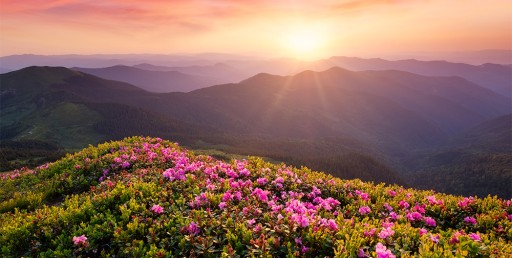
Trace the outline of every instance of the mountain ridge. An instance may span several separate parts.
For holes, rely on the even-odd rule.
[[[417,154],[436,155],[429,150],[438,150],[449,140],[475,125],[508,112],[508,104],[502,96],[462,79],[451,77],[429,77],[400,72],[354,72],[344,69],[336,68],[321,72],[304,72],[294,76],[257,75],[239,83],[213,86],[188,93],[151,93],[125,83],[106,80],[82,73],[64,70],[64,74],[72,76],[63,81],[61,68],[54,70],[58,75],[39,75],[57,79],[48,82],[45,98],[47,106],[53,101],[71,103],[67,108],[58,110],[82,110],[83,117],[91,112],[99,116],[94,125],[88,125],[88,130],[105,134],[108,128],[116,128],[115,133],[106,135],[112,139],[148,132],[149,128],[140,123],[145,123],[158,130],[150,131],[152,135],[183,141],[192,146],[221,146],[223,151],[263,156],[297,165],[306,164],[315,169],[327,168],[340,177],[354,177],[348,168],[353,168],[368,180],[385,180],[389,182],[410,183],[403,180],[418,170],[408,171],[410,167],[406,161]],[[22,96],[10,93],[2,97],[2,112],[1,127],[5,139],[15,139],[21,135],[26,138],[35,121],[46,121],[38,118],[43,110],[35,105],[42,95],[32,95]],[[30,86],[36,85],[25,76],[26,70],[0,75],[1,90],[8,89],[13,85],[22,86],[21,81]],[[375,164],[371,177],[349,163],[351,159]],[[128,130],[130,111],[137,115],[136,130]],[[388,175],[379,177],[378,170],[385,171]],[[468,93],[461,93],[467,87],[475,90]],[[115,120],[115,114],[123,114],[121,120]],[[100,113],[106,109],[112,109],[112,113]],[[427,158],[427,165],[437,160]],[[12,76],[18,83],[8,82]],[[161,121],[154,124],[141,121]],[[479,114],[478,110],[486,110],[484,115]],[[73,121],[72,115],[65,121]]]

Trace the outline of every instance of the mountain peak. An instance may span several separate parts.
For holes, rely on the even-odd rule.
[[[75,71],[65,67],[38,66],[31,66],[19,70],[10,72],[5,74],[11,76],[20,76],[33,79],[37,79],[41,82],[48,81],[60,81],[70,77],[77,76],[83,76],[84,74],[78,71]]]
[[[259,73],[251,77],[240,82],[242,84],[260,83],[269,82],[279,79],[282,79],[283,77],[283,76],[268,74],[270,73]]]

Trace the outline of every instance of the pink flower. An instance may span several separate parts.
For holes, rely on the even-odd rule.
[[[226,202],[220,202],[219,207],[221,209],[225,209],[226,205],[227,207]]]
[[[243,177],[246,177],[250,175],[250,171],[248,169],[244,168],[239,171],[239,175]]]
[[[269,191],[263,190],[259,188],[257,188],[253,190],[252,194],[257,196],[261,201],[266,202],[268,201],[268,196],[270,193]]]
[[[427,226],[435,227],[436,226],[436,222],[433,218],[429,217],[424,217],[424,221]]]
[[[426,234],[428,232],[427,229],[423,228],[422,227],[419,231],[419,235],[422,236]]]
[[[460,242],[459,239],[460,236],[464,234],[459,231],[458,231],[454,233],[452,237],[449,241],[450,244],[455,244]]]
[[[235,192],[235,199],[239,201],[242,199],[242,193],[240,191],[236,191],[238,192]]]
[[[159,214],[163,213],[163,209],[164,211],[163,207],[162,207],[159,205],[154,205],[151,207],[151,211],[152,211],[157,214]]]
[[[430,237],[431,241],[433,241],[435,243],[439,243],[440,238],[439,234],[433,235],[431,233]]]
[[[372,237],[375,233],[377,229],[375,228],[373,228],[368,231],[364,231],[364,233],[363,233],[365,237]]]
[[[394,212],[390,212],[389,217],[391,220],[396,221],[400,216]]]
[[[462,200],[458,202],[458,206],[461,208],[464,208],[470,205],[474,202],[474,198],[472,197],[467,198],[467,197]]]
[[[409,206],[409,203],[404,200],[402,200],[399,202],[399,206],[403,209],[405,209],[409,208],[410,204]]]
[[[479,234],[477,233],[471,233],[467,235],[473,240],[476,241],[481,241],[481,238]]]
[[[259,178],[256,180],[258,184],[262,186],[266,184],[267,184],[268,180],[267,178],[263,177],[261,178]]]
[[[308,217],[303,215],[301,215],[294,213],[291,217],[292,220],[300,226],[304,228],[305,227],[309,226],[310,221]]]
[[[129,162],[125,161],[120,165],[121,167],[121,168],[125,169],[129,167],[130,166]]]
[[[276,184],[280,184],[284,183],[284,179],[282,177],[278,177],[271,183]]]
[[[338,230],[338,226],[336,222],[334,221],[336,220],[330,219],[328,221],[329,228],[334,231],[337,231]]]
[[[393,258],[397,257],[390,251],[392,250],[387,250],[387,247],[383,245],[383,244],[379,242],[376,246],[376,250],[377,258]]]
[[[392,197],[396,196],[396,192],[392,190],[389,190],[388,193],[388,195]]]
[[[411,212],[406,215],[407,219],[412,222],[414,221],[418,221],[422,219],[422,215],[418,212]]]
[[[164,178],[168,178],[171,181],[177,180],[186,181],[185,172],[183,169],[179,169],[175,170],[174,168],[169,168],[163,172],[163,176]]]
[[[465,217],[464,220],[464,222],[469,224],[476,225],[477,223],[476,219],[473,217]]]
[[[222,201],[225,202],[226,202],[232,199],[233,197],[233,195],[229,192],[225,192],[222,198]]]
[[[426,213],[425,212],[425,206],[424,204],[422,205],[415,205],[415,208],[414,206],[413,210],[418,212],[422,214]]]
[[[390,227],[386,227],[388,228],[385,228],[378,234],[379,238],[384,239],[385,239],[393,235],[394,233],[394,232]]]
[[[82,246],[86,246],[87,244],[87,237],[84,235],[80,235],[82,236],[74,236],[72,239],[72,240],[74,244],[75,245]]]
[[[255,219],[251,219],[247,221],[247,223],[250,227],[251,226],[256,222]]]
[[[384,221],[383,223],[382,221],[382,227],[384,228],[393,227],[394,225],[394,223],[392,222],[388,222]]]
[[[427,196],[426,198],[429,202],[430,205],[441,205],[443,204],[443,200],[437,200],[435,196],[433,195],[431,196]]]
[[[367,206],[363,206],[359,208],[359,212],[361,215],[365,215],[371,212],[371,209]]]
[[[189,225],[184,228],[184,231],[189,234],[196,235],[200,233],[200,229],[195,222],[191,222]]]
[[[359,252],[358,253],[358,257],[361,258],[367,257],[365,253],[364,249],[360,248]]]
[[[369,195],[369,194],[366,193],[358,190],[356,190],[356,195],[358,195],[363,201],[367,201],[371,199]]]

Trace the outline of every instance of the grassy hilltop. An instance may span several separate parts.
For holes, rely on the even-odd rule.
[[[0,256],[83,257],[178,257],[182,256],[233,257],[239,256],[320,257],[505,257],[512,254],[512,201],[491,197],[482,198],[462,197],[408,189],[393,185],[366,183],[359,180],[342,180],[304,168],[298,169],[281,164],[275,165],[256,158],[226,162],[189,152],[170,142],[155,138],[133,137],[88,148],[53,163],[41,166],[33,170],[26,169],[0,175]]]

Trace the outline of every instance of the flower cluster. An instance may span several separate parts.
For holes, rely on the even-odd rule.
[[[0,256],[29,256],[40,252],[47,256],[67,256],[128,255],[140,257],[227,256],[352,257],[394,257],[408,254],[412,256],[441,257],[447,253],[457,256],[505,257],[512,252],[510,232],[512,225],[512,201],[490,197],[483,199],[471,197],[462,198],[425,191],[417,191],[396,186],[376,185],[354,180],[342,180],[306,169],[297,169],[284,165],[273,165],[256,158],[227,162],[219,161],[207,156],[195,156],[174,144],[160,139],[135,137],[88,149],[55,163],[37,169],[29,176],[22,173],[14,178],[1,181],[1,189],[23,191],[24,195],[9,194],[12,201],[1,199],[0,207],[6,210],[0,214]],[[53,205],[56,196],[63,193],[61,205]],[[40,189],[55,191],[49,194]],[[41,185],[49,178],[48,185]]]

